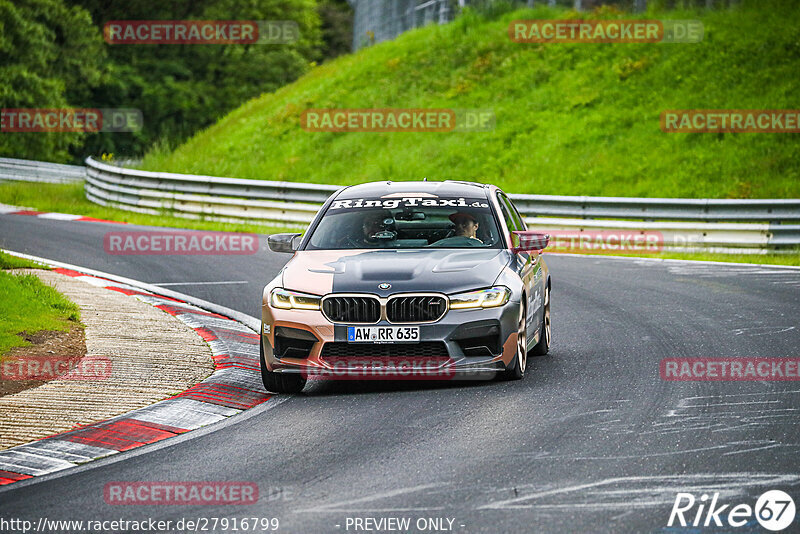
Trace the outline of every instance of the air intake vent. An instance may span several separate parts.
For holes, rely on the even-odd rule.
[[[370,324],[378,322],[380,318],[380,303],[377,298],[365,296],[332,296],[324,299],[322,303],[322,310],[324,314],[331,322],[340,323],[365,323]]]
[[[320,358],[354,357],[387,357],[410,358],[447,358],[449,354],[445,343],[440,341],[434,342],[422,342],[415,344],[379,344],[335,342],[328,342],[323,345]]]
[[[389,299],[387,306],[387,317],[390,322],[395,323],[408,323],[431,322],[435,321],[441,318],[446,311],[446,301],[444,297],[438,296],[399,296]]]

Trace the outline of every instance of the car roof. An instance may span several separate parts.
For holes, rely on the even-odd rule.
[[[473,196],[486,197],[490,188],[494,186],[472,182],[446,180],[448,181],[384,181],[367,183],[350,186],[342,189],[335,198],[340,199],[374,197],[379,197],[394,193],[417,193],[421,192],[434,194],[440,196]]]

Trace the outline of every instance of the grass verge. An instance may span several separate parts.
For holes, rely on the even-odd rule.
[[[42,269],[50,270],[50,267],[40,264],[36,262],[8,254],[4,252],[0,251],[0,270],[25,268]]]
[[[71,326],[80,322],[80,311],[77,305],[72,302],[52,287],[44,283],[35,274],[15,274],[0,270],[0,357],[14,347],[29,346],[28,342],[18,335],[23,332],[30,334],[44,330],[69,331]],[[3,259],[5,266],[7,260]]]

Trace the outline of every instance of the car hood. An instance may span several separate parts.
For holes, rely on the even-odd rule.
[[[341,250],[299,251],[283,270],[283,286],[289,289],[321,295],[333,292],[363,292],[386,296],[393,293],[418,291],[452,293],[491,286],[511,259],[510,253],[503,249],[489,249],[473,250],[453,249],[415,250]],[[391,283],[391,288],[382,291],[378,286],[383,283]]]

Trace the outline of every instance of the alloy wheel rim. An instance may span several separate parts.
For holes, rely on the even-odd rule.
[[[522,307],[518,333],[518,347],[517,351],[520,370],[523,374],[526,368],[527,354],[527,344],[525,323],[526,321],[524,307]]]
[[[544,314],[545,329],[544,336],[545,334],[546,346],[549,347],[551,339],[551,332],[550,309],[550,293],[548,288],[545,295],[545,316]]]

